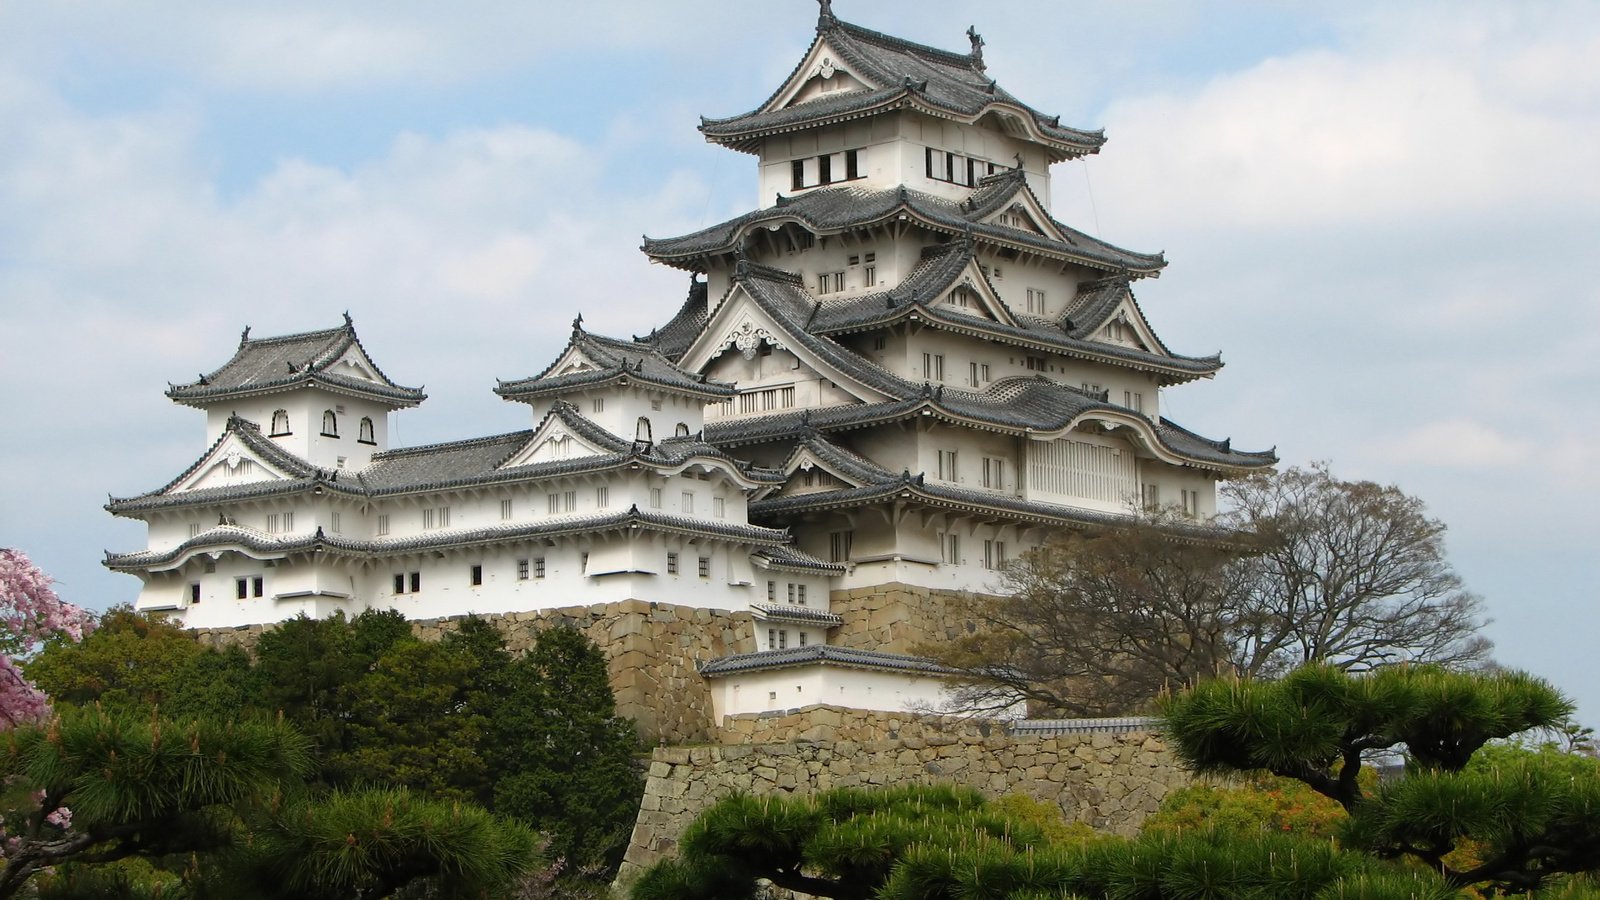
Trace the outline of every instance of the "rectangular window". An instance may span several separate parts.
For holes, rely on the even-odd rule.
[[[560,495],[555,493],[547,494],[548,508],[548,513],[553,515],[560,513]]]
[[[483,568],[481,564],[475,564],[470,567],[469,574],[469,582],[471,586],[481,586],[483,583]]]
[[[788,633],[786,629],[780,629],[778,632],[778,649],[786,649],[788,642]]]
[[[1046,371],[1047,367],[1047,361],[1045,357],[1035,356],[1027,356],[1025,359],[1025,367],[1031,371]]]
[[[201,585],[198,583],[191,583],[189,587],[189,602],[196,605],[201,602]]]
[[[803,647],[807,645],[807,632],[802,630],[797,633],[798,641],[797,640],[798,646]]]
[[[1045,315],[1046,311],[1046,293],[1043,289],[1028,288],[1026,293],[1027,295],[1027,312],[1038,315]]]
[[[393,576],[394,594],[404,594],[406,585],[406,577],[404,573],[400,573]]]
[[[409,576],[409,581],[410,591],[414,593],[420,591],[420,572],[412,572]]]
[[[1126,407],[1142,414],[1144,413],[1144,405],[1142,393],[1138,392],[1124,391],[1124,404]]]
[[[818,277],[818,294],[830,294],[844,290],[844,271],[820,273]]]
[[[800,190],[804,188],[804,169],[805,167],[803,159],[796,159],[791,162],[791,190],[796,191]]]
[[[771,580],[767,581],[767,600],[770,602],[775,602],[776,596],[776,582]]]
[[[922,353],[923,373],[926,380],[931,381],[943,381],[944,375],[944,356],[940,354]]]
[[[597,398],[593,400],[592,409],[594,413],[600,413],[604,412],[605,401],[604,398]]]
[[[807,605],[807,585],[801,584],[797,586],[796,604],[803,606]]]
[[[832,182],[832,159],[831,155],[823,155],[817,158],[818,168],[818,183],[825,185]]]
[[[530,560],[527,558],[518,558],[516,565],[516,574],[517,580],[522,581],[528,580],[530,576]]]
[[[236,598],[240,600],[248,599],[249,580],[246,578],[238,578],[236,581]]]
[[[502,521],[508,521],[512,519],[512,499],[502,499],[500,502],[500,517]]]
[[[958,456],[956,450],[939,450],[938,455],[938,480],[952,482],[957,481],[957,471]]]
[[[1181,491],[1181,496],[1182,508],[1185,515],[1192,517],[1198,516],[1199,512],[1199,492],[1185,489]]]
[[[768,649],[776,649],[776,629],[768,629]]]
[[[337,534],[342,533],[342,518],[340,512],[335,511],[331,513],[331,528],[332,532]]]
[[[596,508],[603,509],[609,507],[609,488],[605,486],[595,488],[596,504]]]
[[[196,537],[200,534],[202,526],[198,523],[190,523],[188,526],[188,537],[192,538]]]
[[[699,578],[709,578],[711,569],[711,558],[707,556],[699,556],[697,569]]]
[[[887,337],[879,335],[873,339],[873,349],[876,351],[882,351],[886,349],[887,343]]]
[[[377,536],[387,536],[390,532],[390,518],[388,514],[379,514],[377,517]]]
[[[791,582],[787,584],[787,600],[791,605],[795,603],[796,595],[796,584]]]
[[[666,568],[667,574],[679,574],[679,554],[675,552],[668,552],[666,555]]]
[[[564,512],[573,512],[576,508],[576,491],[567,491],[563,493],[563,508]]]
[[[984,565],[986,569],[996,570],[1004,568],[1007,561],[1005,544],[1003,541],[988,540],[984,541]]]
[[[712,510],[714,518],[725,518],[725,500],[721,497],[715,497],[712,501]]]
[[[1005,486],[1005,460],[1001,458],[985,457],[983,461],[982,474],[982,487],[998,490],[1003,490]]]
[[[959,549],[959,536],[955,533],[945,533],[941,540],[941,561],[947,564],[959,564],[960,560]]]
[[[663,500],[662,493],[662,489],[658,487],[654,487],[649,489],[649,506],[653,509],[661,509]]]
[[[680,512],[685,515],[692,515],[694,511],[694,493],[685,491],[681,496]]]
[[[423,510],[423,529],[428,530],[449,528],[451,519],[451,508],[446,506]]]
[[[845,151],[844,158],[845,158],[846,178],[852,180],[861,177],[859,166],[859,151],[854,149]]]
[[[1152,483],[1147,483],[1142,486],[1142,499],[1144,507],[1147,511],[1157,511],[1160,507],[1160,496],[1159,485]]]
[[[294,512],[289,512],[267,514],[266,529],[269,533],[285,533],[293,530]]]
[[[853,531],[840,531],[830,533],[830,562],[844,562],[850,560],[853,542]]]
[[[538,579],[542,579],[546,577],[546,561],[545,557],[538,557],[533,559],[533,567],[534,577]]]

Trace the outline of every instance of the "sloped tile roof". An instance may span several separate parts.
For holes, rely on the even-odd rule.
[[[1051,220],[1064,237],[1064,241],[1008,225],[981,221],[996,207],[1028,190],[1024,180],[996,175],[986,180],[974,193],[986,198],[982,206],[974,208],[969,201],[954,201],[904,187],[874,190],[852,186],[817,188],[716,225],[680,237],[659,239],[645,238],[641,249],[654,260],[683,268],[699,269],[704,258],[734,253],[750,230],[774,223],[795,221],[817,234],[829,234],[862,227],[909,215],[931,228],[953,234],[971,234],[974,240],[989,244],[1019,248],[1107,271],[1138,276],[1156,275],[1167,264],[1163,255],[1128,251]]]
[[[733,655],[710,660],[699,665],[701,676],[712,677],[797,666],[819,664],[857,668],[933,674],[954,674],[952,670],[925,658],[822,644]]]
[[[378,382],[354,378],[331,371],[331,367],[353,346],[361,346],[348,314],[342,327],[269,338],[251,339],[247,328],[233,357],[220,368],[194,382],[170,386],[166,395],[175,401],[193,406],[205,406],[228,398],[305,386],[315,386],[379,400],[397,407],[416,405],[427,397],[421,389],[397,386],[372,363]]]
[[[508,400],[526,401],[533,398],[568,393],[575,390],[622,382],[634,381],[696,396],[709,397],[732,396],[736,391],[732,384],[708,381],[704,377],[681,369],[648,344],[596,335],[582,329],[580,316],[575,323],[568,345],[553,363],[537,376],[498,384],[494,392]],[[552,375],[553,368],[574,348],[593,364],[595,368]]]
[[[752,603],[750,608],[763,618],[776,621],[784,621],[800,624],[818,625],[826,627],[835,627],[843,624],[843,617],[824,610],[804,607],[775,604]]]
[[[701,129],[708,140],[751,151],[751,140],[762,135],[817,125],[826,122],[899,107],[919,107],[971,121],[996,108],[1011,108],[1030,122],[1037,136],[1033,140],[1050,150],[1052,162],[1097,151],[1105,139],[1103,133],[1061,126],[1059,117],[1044,115],[1016,98],[985,75],[981,53],[956,54],[901,39],[825,16],[819,23],[818,41],[826,41],[844,63],[877,89],[836,93],[788,108],[775,108],[776,94],[758,109],[741,115],[718,119],[702,119]]]

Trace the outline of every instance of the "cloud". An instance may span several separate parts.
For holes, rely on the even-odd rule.
[[[1483,423],[1462,417],[1431,422],[1415,427],[1384,443],[1379,454],[1402,464],[1421,464],[1468,469],[1489,469],[1510,465],[1538,454],[1539,448],[1537,442],[1498,431]]]

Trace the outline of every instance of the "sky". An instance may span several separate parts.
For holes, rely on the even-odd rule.
[[[704,143],[697,121],[756,108],[789,72],[811,40],[818,8],[812,0],[608,0],[604,3],[197,0],[0,0],[0,546],[21,547],[55,578],[65,599],[96,609],[135,599],[138,580],[102,568],[102,551],[143,548],[143,525],[104,513],[105,500],[162,486],[205,450],[203,413],[168,402],[162,391],[225,363],[247,324],[257,336],[333,327],[348,310],[368,350],[396,382],[426,387],[430,400],[397,418],[397,446],[528,428],[526,408],[494,397],[494,381],[536,375],[564,345],[574,315],[602,334],[647,334],[681,304],[688,278],[639,254],[640,235],[677,236],[770,202],[756,197],[755,158]],[[1162,338],[1179,354],[1224,353],[1220,376],[1164,392],[1163,411],[1182,424],[1247,450],[1275,446],[1287,466],[1327,459],[1338,476],[1397,484],[1447,524],[1451,561],[1487,605],[1499,662],[1547,677],[1577,699],[1585,722],[1600,725],[1595,501],[1600,500],[1600,252],[1600,6],[1589,2],[1134,0],[977,4],[930,0],[835,0],[841,19],[962,52],[968,24],[982,32],[989,75],[1034,107],[1109,136],[1100,154],[1053,169],[1055,217],[1130,250],[1166,253],[1171,265],[1135,291]]]

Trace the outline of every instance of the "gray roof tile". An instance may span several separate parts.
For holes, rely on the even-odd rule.
[[[349,348],[361,345],[347,314],[344,324],[338,328],[252,340],[246,327],[234,356],[220,368],[194,382],[168,387],[167,396],[177,402],[202,407],[228,398],[313,385],[379,400],[396,407],[416,405],[427,397],[420,389],[397,386],[372,363],[378,382],[352,378],[329,370]]]
[[[494,392],[508,400],[523,401],[621,382],[634,381],[682,393],[705,397],[732,396],[735,392],[734,385],[708,381],[704,377],[681,369],[648,344],[596,335],[582,330],[581,317],[575,322],[568,345],[551,365],[537,376],[498,384]],[[555,375],[549,374],[571,349],[577,349],[596,366],[592,369]]]
[[[934,674],[954,674],[951,670],[925,658],[867,650],[821,644],[733,655],[711,660],[700,664],[700,675],[712,677],[788,667],[819,664],[858,668]]]

